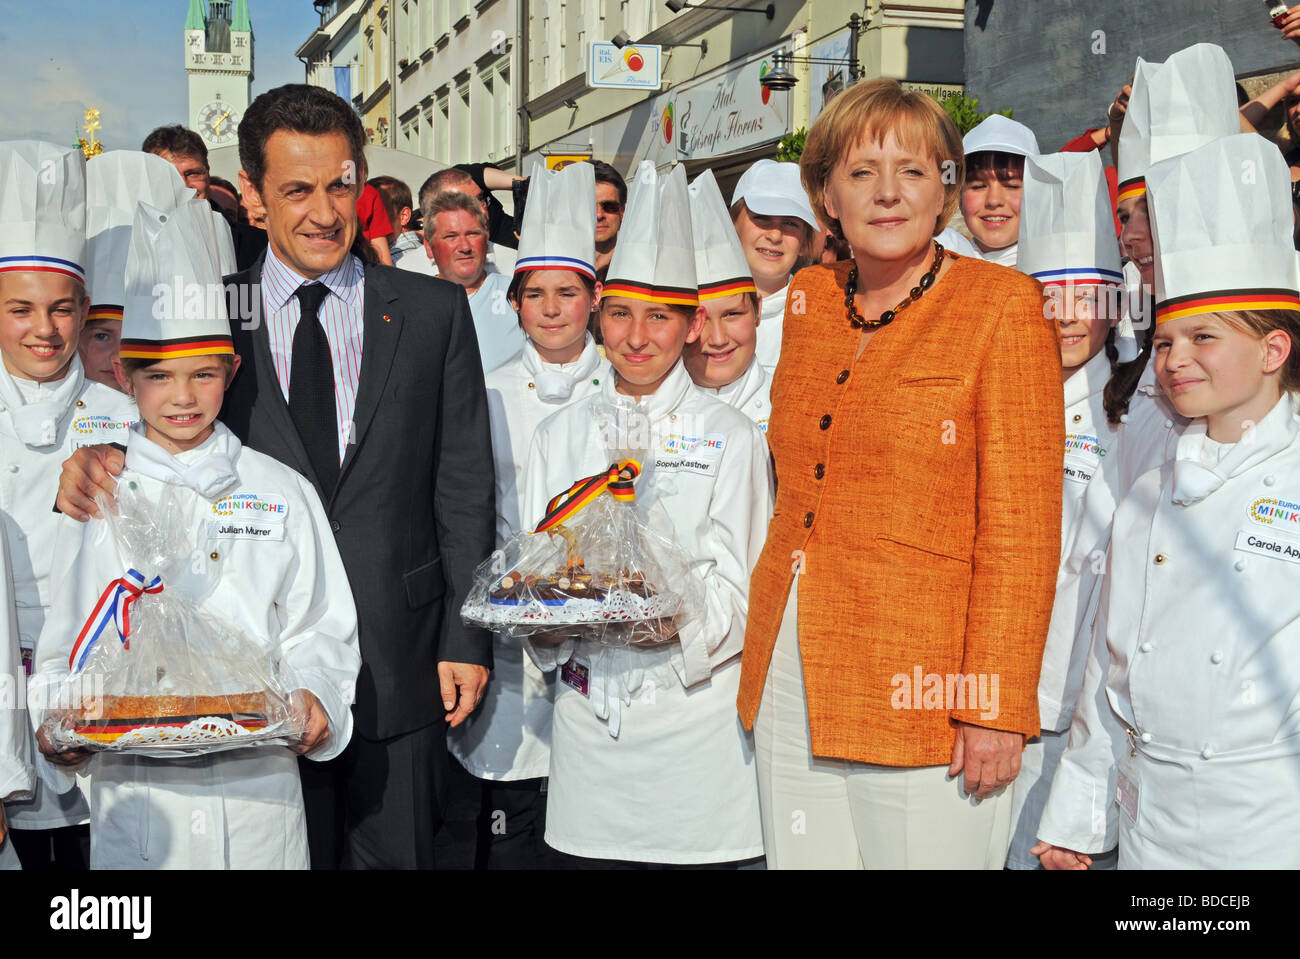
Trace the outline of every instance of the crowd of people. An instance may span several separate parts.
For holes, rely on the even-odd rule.
[[[1049,153],[1025,124],[994,114],[963,136],[934,99],[885,78],[857,83],[832,98],[810,128],[799,163],[758,160],[725,196],[713,174],[641,163],[627,179],[599,159],[513,175],[488,165],[453,166],[417,184],[365,175],[364,130],[349,104],[321,88],[290,84],[259,96],[241,121],[239,185],[210,176],[202,139],[180,126],[154,130],[141,149],[94,156],[36,141],[0,143],[0,549],[8,570],[0,642],[18,702],[0,711],[0,868],[432,868],[453,761],[479,786],[476,865],[483,868],[1210,868],[1300,865],[1291,837],[1300,826],[1300,663],[1292,653],[1298,610],[1286,586],[1300,552],[1300,308],[1296,156],[1257,131],[1280,109],[1293,132],[1300,114],[1300,73],[1247,100],[1223,49],[1204,42],[1134,68],[1102,126]],[[550,570],[495,568],[493,557],[590,509],[602,490],[628,504],[685,562],[679,610],[649,643],[618,643],[580,626],[490,633],[460,615],[482,575],[502,594]],[[236,633],[282,676],[294,734],[281,743],[161,759],[115,748],[114,737],[170,689],[162,667],[96,720],[63,696],[70,684],[192,637],[158,637],[147,612],[162,594],[211,630]],[[164,526],[175,549],[138,558],[120,531],[126,516]],[[570,543],[559,592],[597,577]],[[220,290],[196,309],[186,290]],[[194,680],[174,655],[172,684]],[[257,726],[232,705],[221,720]]]

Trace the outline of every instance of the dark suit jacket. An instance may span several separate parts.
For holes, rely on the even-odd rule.
[[[317,486],[350,581],[358,613],[362,664],[353,714],[357,732],[371,740],[399,735],[441,720],[444,711],[436,671],[437,660],[492,666],[490,634],[464,626],[459,615],[476,567],[494,548],[494,477],[485,389],[477,341],[464,289],[445,281],[376,264],[364,265],[364,334],[353,434],[335,489],[320,488],[275,375],[266,326],[261,321],[260,279],[264,259],[227,279],[234,345],[243,362],[226,395],[221,419],[245,444],[299,471]],[[240,300],[255,316],[240,318]]]

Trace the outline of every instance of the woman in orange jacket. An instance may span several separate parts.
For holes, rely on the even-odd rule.
[[[800,271],[791,288],[769,434],[779,484],[775,515],[752,581],[739,704],[742,721],[754,730],[769,867],[1002,868],[1009,838],[1009,794],[1025,739],[1038,734],[1037,685],[1059,558],[1063,413],[1057,338],[1037,282],[1010,269],[948,253],[934,239],[956,209],[964,171],[960,133],[933,100],[884,78],[859,84],[832,100],[811,129],[801,163],[803,182],[819,218],[850,243],[855,259]]]

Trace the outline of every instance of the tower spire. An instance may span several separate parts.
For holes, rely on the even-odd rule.
[[[236,0],[233,18],[231,26],[231,31],[239,31],[252,32],[252,27],[248,9],[247,0]]]
[[[205,30],[205,16],[202,3],[202,0],[190,0],[186,23],[185,30]]]

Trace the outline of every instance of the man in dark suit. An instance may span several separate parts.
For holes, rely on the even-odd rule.
[[[485,391],[475,334],[463,289],[440,280],[361,261],[349,252],[357,237],[356,197],[366,177],[362,123],[345,101],[317,87],[290,84],[257,97],[240,123],[241,190],[254,212],[266,214],[269,250],[252,268],[226,279],[235,347],[243,362],[226,396],[221,419],[244,443],[298,470],[315,484],[330,519],[358,609],[362,662],[354,707],[355,733],[346,753],[330,763],[302,763],[313,867],[431,867],[447,774],[446,727],[461,723],[481,700],[491,662],[490,637],[461,623],[459,612],[476,566],[494,547],[493,472]],[[94,464],[79,477],[71,460],[58,501],[66,513],[89,511],[83,497],[105,479]]]

